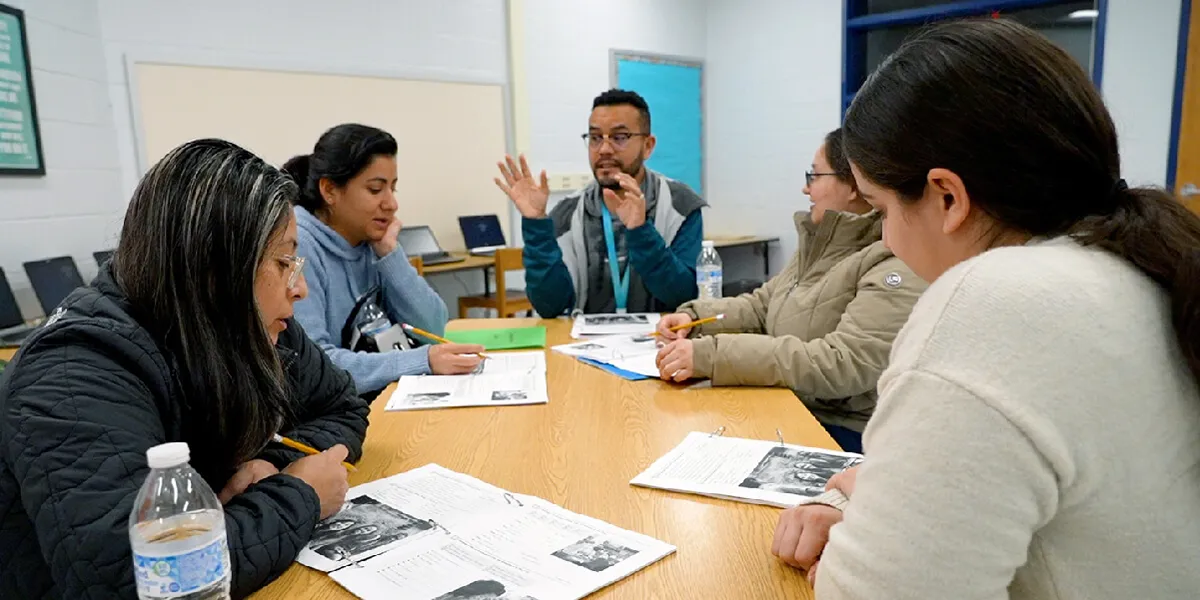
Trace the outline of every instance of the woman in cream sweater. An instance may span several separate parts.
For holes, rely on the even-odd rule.
[[[844,140],[863,197],[885,215],[884,240],[897,255],[931,284],[894,344],[890,366],[880,379],[878,408],[864,435],[867,462],[833,484],[848,500],[843,514],[827,506],[804,506],[784,513],[772,549],[790,564],[814,569],[818,599],[1057,599],[1196,598],[1200,589],[1200,220],[1162,190],[1128,187],[1121,178],[1116,129],[1093,83],[1067,53],[1030,29],[1002,19],[937,25],[908,41],[875,72],[858,94],[845,119]]]

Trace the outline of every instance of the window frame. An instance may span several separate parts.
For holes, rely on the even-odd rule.
[[[865,73],[866,55],[866,33],[872,30],[958,18],[988,15],[996,11],[1006,11],[1069,4],[1076,0],[969,0],[947,1],[932,6],[870,14],[866,14],[867,0],[844,0],[843,23],[843,69],[841,101],[841,113],[843,117],[859,88],[869,74]],[[1101,87],[1104,61],[1104,43],[1108,0],[1096,0],[1097,17],[1094,28],[1091,68],[1091,78],[1097,88]]]

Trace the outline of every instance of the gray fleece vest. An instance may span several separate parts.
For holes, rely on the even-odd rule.
[[[549,214],[555,223],[557,241],[575,288],[575,308],[590,313],[616,312],[601,214],[603,201],[601,187],[594,181],[587,187],[557,203]],[[647,222],[653,225],[669,248],[687,216],[704,205],[703,200],[687,185],[647,169],[641,188],[646,198]],[[638,273],[633,271],[630,278],[627,312],[656,312],[664,309],[657,306]],[[614,215],[613,226],[621,272],[625,272],[628,262],[623,223]]]

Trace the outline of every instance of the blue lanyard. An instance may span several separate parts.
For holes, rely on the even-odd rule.
[[[606,205],[601,203],[604,232],[608,255],[608,261],[616,305],[617,313],[626,313],[629,284],[630,269],[626,268],[624,275],[620,275],[620,268],[615,241],[612,217]]]

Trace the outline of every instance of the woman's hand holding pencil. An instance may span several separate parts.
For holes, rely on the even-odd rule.
[[[347,470],[353,470],[352,466],[344,462],[348,455],[346,446],[338,444],[322,452],[289,439],[276,435],[274,441],[287,440],[280,443],[299,450],[305,453],[316,452],[292,463],[284,469],[283,473],[297,478],[309,485],[317,495],[320,503],[320,518],[325,519],[339,511],[343,504],[349,488]]]
[[[691,316],[685,313],[674,313],[663,316],[658,322],[655,333],[662,341],[667,342],[688,337],[691,329],[698,326],[725,318],[723,313],[701,319],[693,320]]]
[[[322,451],[278,434],[272,435],[272,441],[310,456],[322,454]],[[354,466],[348,462],[342,461],[342,464],[348,472],[356,472],[357,470]],[[342,457],[346,456],[349,452],[342,445]]]
[[[438,335],[404,323],[401,327],[407,332],[437,343],[429,349],[429,362],[432,373],[440,375],[453,375],[473,373],[483,360],[490,357],[483,352],[483,346],[472,344],[458,344]]]

